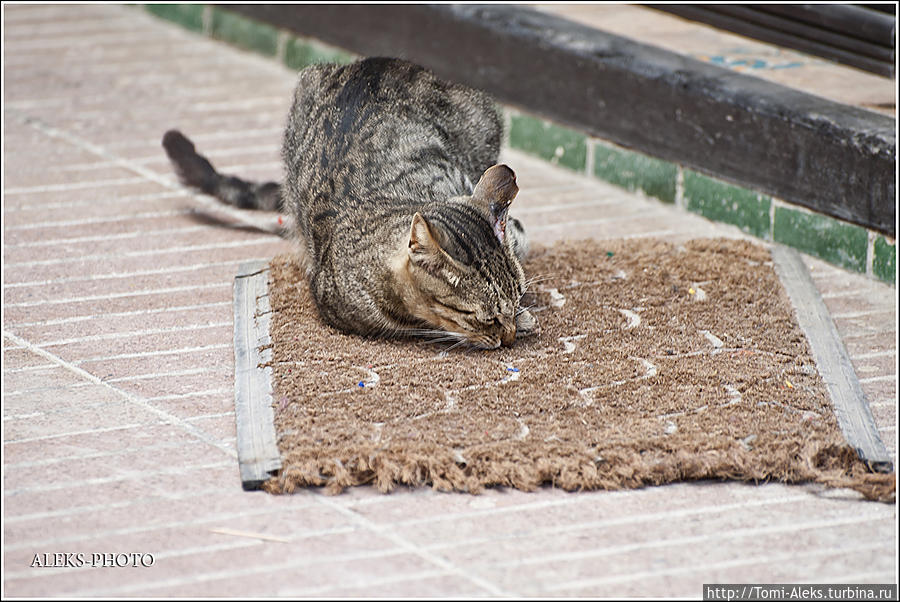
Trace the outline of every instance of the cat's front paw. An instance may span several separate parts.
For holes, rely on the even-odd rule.
[[[516,338],[536,335],[540,333],[540,327],[536,319],[529,311],[522,309],[516,317]]]

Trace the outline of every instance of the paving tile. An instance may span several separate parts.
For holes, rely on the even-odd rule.
[[[142,591],[154,596],[226,596],[235,591],[243,591],[251,593],[268,592],[276,596],[286,596],[295,595],[304,597],[327,596],[343,587],[361,587],[368,583],[377,583],[392,579],[403,579],[415,574],[433,571],[431,565],[424,560],[411,554],[395,554],[385,558],[334,560],[326,563],[297,567],[287,563],[283,570],[279,564],[271,564],[265,567],[248,567],[244,570],[229,568],[202,579],[178,580],[174,586],[155,581]]]
[[[894,300],[887,295],[871,294],[874,292],[868,288],[858,290],[855,294],[848,294],[824,299],[827,309],[831,315],[854,314],[871,311],[881,311],[893,309],[895,305]]]
[[[233,345],[226,343],[215,344],[196,348],[186,348],[185,352],[174,349],[167,353],[156,355],[141,355],[139,351],[117,359],[102,359],[93,360],[86,358],[78,361],[78,366],[102,378],[109,379],[119,378],[123,379],[150,374],[163,374],[205,368],[212,372],[233,371]]]
[[[179,211],[210,207],[177,187],[159,144],[164,130],[179,126],[217,166],[251,178],[278,178],[281,129],[300,62],[323,59],[322,50],[285,40],[285,65],[261,55],[237,50],[195,34],[203,24],[201,5],[140,7],[15,5],[4,7],[5,39],[4,137],[17,150],[4,185],[4,284],[4,329],[37,343],[81,339],[49,346],[48,351],[108,382],[109,387],[91,383],[4,339],[4,591],[11,596],[401,596],[699,596],[704,580],[820,580],[855,574],[893,575],[895,517],[890,506],[860,502],[857,493],[820,487],[700,482],[631,491],[566,493],[545,486],[532,494],[496,488],[477,496],[402,489],[386,496],[367,486],[327,499],[316,489],[282,497],[241,490],[235,458],[231,325],[109,338],[105,335],[230,323],[231,285],[238,263],[294,249],[290,242],[211,226]],[[714,202],[692,214],[588,176],[586,138],[528,115],[513,117],[512,143],[500,156],[515,170],[521,191],[514,205],[536,245],[565,238],[659,236],[676,242],[699,236],[748,237],[736,227],[714,222]],[[896,349],[895,288],[805,256],[830,308],[861,377],[887,446],[896,450],[896,383],[890,354],[866,356]],[[650,164],[613,146],[613,156],[595,147],[593,157],[619,185],[670,201],[669,166]],[[158,559],[150,569],[31,569],[34,553],[59,552],[152,552]],[[226,17],[216,31],[262,53],[274,53],[272,32]],[[740,225],[755,234],[770,219],[765,200],[739,198]],[[875,237],[871,271],[882,280],[893,270],[893,241]],[[235,246],[171,252],[172,248],[220,242]],[[162,22],[147,11],[166,12],[190,31]],[[852,254],[854,270],[866,263],[867,235],[861,253]],[[859,548],[849,560],[828,550]],[[267,541],[246,534],[288,538],[290,543]],[[711,200],[723,189],[706,183]],[[41,177],[48,160],[57,168]]]
[[[228,412],[234,412],[234,380],[232,376],[226,384],[199,390],[177,396],[160,396],[163,398],[153,398],[150,402],[152,406],[180,418],[189,419],[199,416],[215,416]],[[235,419],[232,415],[215,418],[216,424],[210,427],[206,425],[213,419],[209,418],[193,423],[201,429],[214,429],[220,437],[235,436]],[[203,393],[212,389],[217,392],[209,393]]]
[[[61,489],[43,490],[36,488],[5,496],[4,503],[10,516],[36,512],[48,512],[61,508],[76,508],[82,506],[95,506],[102,503],[113,504],[176,490],[186,492],[206,492],[215,488],[240,488],[240,478],[236,465],[225,465],[215,468],[208,468],[204,465],[188,465],[181,467],[181,473],[167,473],[160,470],[138,479],[97,483],[86,482]],[[53,527],[55,520],[43,523],[41,532],[29,535],[27,540],[6,540],[7,550],[44,548],[68,542],[70,538],[63,538],[55,536]],[[138,533],[151,529],[147,525],[148,517],[140,517],[129,529]],[[197,520],[204,520],[205,513],[190,517]],[[89,542],[101,536],[89,535],[85,540]],[[223,455],[223,462],[227,462],[227,457]],[[104,549],[100,546],[93,549]]]
[[[146,332],[155,330],[185,328],[193,326],[221,323],[232,320],[233,309],[224,306],[204,307],[186,306],[190,309],[180,310],[174,307],[169,311],[144,315],[111,316],[107,318],[101,315],[91,319],[65,323],[37,324],[17,328],[16,332],[36,345],[41,346],[59,341],[89,338],[100,340],[110,337],[122,336],[130,332]]]
[[[40,367],[49,367],[50,364],[47,359],[27,349],[16,349],[3,352],[3,364],[4,384],[6,384],[7,375],[13,374],[19,370],[28,370]],[[7,340],[4,336],[4,347]]]
[[[186,466],[199,465],[209,465],[225,461],[230,462],[229,457],[221,450],[195,437],[185,439],[167,440],[147,445],[131,445],[127,436],[120,443],[120,449],[92,453],[72,452],[68,455],[55,455],[44,446],[30,445],[30,449],[40,449],[43,453],[29,460],[7,464],[6,471],[6,484],[11,493],[35,486],[49,486],[59,488],[75,486],[86,480],[111,480],[120,479],[124,483],[141,477],[137,474],[166,470],[180,470]],[[82,516],[85,512],[72,507],[62,507],[52,511],[66,521],[68,528],[76,528],[92,521],[104,521],[108,518],[105,512],[90,511],[91,517]],[[45,513],[26,510],[24,514],[6,515],[14,520],[7,522],[7,526],[17,525],[44,520]],[[31,482],[38,473],[41,478],[39,483]],[[20,539],[25,539],[26,531]]]
[[[801,575],[823,560],[829,560],[834,563],[824,574],[839,568],[852,570],[875,564],[881,568],[889,566],[885,560],[878,561],[879,553],[867,553],[851,564],[846,557],[846,544],[829,545],[832,532],[825,541],[813,533],[802,535],[794,533],[775,537],[741,539],[738,546],[730,542],[707,542],[693,548],[688,559],[681,548],[666,554],[657,552],[645,553],[625,552],[594,558],[569,558],[515,568],[504,572],[500,584],[509,587],[517,583],[528,583],[527,594],[561,594],[578,588],[578,583],[625,581],[629,575],[647,579],[650,571],[663,574],[694,574],[698,587],[707,578],[710,582],[751,583],[782,582],[787,574]],[[796,563],[792,569],[780,570],[776,559]],[[877,528],[866,531],[871,538],[887,527],[887,522]],[[846,527],[836,532],[847,536],[853,534],[858,527]],[[882,548],[880,556],[884,560],[889,542],[875,544]],[[721,581],[723,575],[733,576],[734,581]],[[845,565],[840,564],[842,555]]]
[[[896,352],[890,355],[881,356],[856,359],[851,358],[855,370],[859,378],[863,378],[893,376],[897,376],[896,365],[897,358]]]
[[[891,332],[896,333],[897,326],[895,321],[892,319],[896,312],[892,310],[882,310],[865,316],[861,315],[848,314],[832,316],[833,321],[840,332],[852,332],[856,335],[865,335],[869,334],[874,335],[885,332]]]
[[[8,445],[36,438],[54,438],[70,433],[117,427],[128,425],[148,425],[160,421],[157,415],[133,404],[113,401],[108,403],[86,404],[77,411],[63,412],[50,412],[33,415],[26,419],[7,420],[4,424],[4,443]],[[49,387],[21,395],[27,398],[29,404],[34,407],[46,407],[62,397],[68,397],[74,389],[70,387]],[[83,388],[83,396],[88,399],[95,398],[108,398],[108,392],[101,385],[88,385]]]
[[[685,168],[684,173],[684,199],[686,208],[713,220],[734,225],[744,231],[760,238],[770,238],[770,213],[771,199],[767,196],[708,177]]]
[[[876,381],[862,381],[861,386],[870,404],[875,403],[890,403],[897,406],[897,378],[890,379],[880,379]]]
[[[392,599],[415,598],[487,598],[492,597],[493,593],[476,583],[455,576],[438,576],[423,578],[417,575],[411,575],[409,579],[356,588],[352,587],[340,587],[330,592],[329,596],[353,598],[381,598]]]
[[[129,450],[152,450],[157,444],[176,449],[181,446],[187,449],[201,440],[186,430],[172,425],[158,423],[154,424],[132,426],[125,424],[126,428],[92,429],[88,431],[52,438],[50,445],[46,439],[12,443],[4,443],[4,465],[10,472],[11,477],[20,478],[12,471],[27,470],[46,465],[50,465],[66,459],[71,459],[75,462],[92,458],[100,458],[117,455]],[[38,508],[29,508],[26,504],[23,508],[24,512],[38,511]],[[55,509],[71,507],[64,505]],[[207,441],[202,445],[210,445]]]
[[[7,268],[11,281],[60,279],[75,274],[102,274],[140,271],[150,265],[170,265],[175,268],[225,261],[243,262],[250,258],[261,256],[272,256],[282,250],[286,251],[290,248],[277,239],[270,237],[257,237],[246,241],[233,241],[226,243],[211,243],[207,245],[187,246],[180,248],[163,248],[149,252],[131,252],[125,249],[121,253],[79,260],[75,257],[73,261],[57,261],[35,264],[12,264]]]

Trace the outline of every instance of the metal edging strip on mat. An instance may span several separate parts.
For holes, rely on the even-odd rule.
[[[885,473],[893,471],[892,459],[880,437],[867,401],[845,347],[825,305],[799,253],[788,247],[773,244],[772,255],[776,271],[796,310],[797,319],[808,340],[820,374],[829,393],[838,423],[847,441],[872,471]]]
[[[271,310],[267,291],[268,267],[266,262],[247,262],[240,266],[234,282],[234,341],[235,363],[235,409],[237,428],[238,461],[242,485],[245,490],[259,489],[263,483],[281,468],[281,458],[277,447],[272,404],[271,367],[261,367],[272,358],[269,328]]]

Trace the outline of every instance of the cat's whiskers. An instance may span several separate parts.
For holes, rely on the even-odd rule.
[[[556,275],[548,274],[539,274],[531,277],[526,280],[524,284],[524,291],[528,292],[532,285],[535,284],[553,279]]]

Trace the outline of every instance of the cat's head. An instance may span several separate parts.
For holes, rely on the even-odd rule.
[[[515,252],[514,240],[506,232],[508,206],[518,191],[513,171],[505,165],[496,165],[485,172],[471,196],[456,199],[452,202],[432,205],[413,217],[404,254],[404,267],[409,288],[404,300],[410,313],[427,323],[475,346],[489,349],[512,344],[516,337],[537,332],[537,323],[528,311],[519,306],[526,284],[524,273]]]

